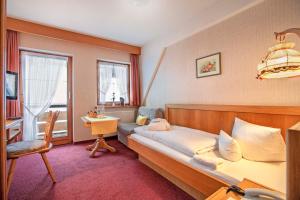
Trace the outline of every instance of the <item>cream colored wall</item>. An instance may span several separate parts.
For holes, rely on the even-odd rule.
[[[86,112],[94,108],[97,103],[97,82],[96,63],[97,59],[105,59],[125,62],[129,62],[130,60],[129,54],[122,52],[86,44],[59,40],[27,34],[20,34],[20,46],[23,48],[28,48],[59,53],[69,55],[73,57],[73,115],[74,121],[73,126],[73,134],[75,142],[84,140],[88,140],[94,138],[90,135],[90,131],[86,128],[84,128],[80,117],[86,114]],[[131,118],[131,114],[127,115],[122,113],[123,120],[127,121]]]
[[[300,27],[300,0],[267,0],[262,3],[243,12],[221,23],[209,28],[173,45],[168,48],[160,69],[151,89],[146,105],[163,107],[167,103],[223,104],[273,105],[295,105],[300,106],[300,78],[283,79],[275,80],[265,80],[261,81],[256,79],[256,67],[266,53],[267,48],[275,44],[273,33],[293,27]],[[201,57],[217,52],[221,52],[222,60],[222,75],[214,76],[199,79],[195,78],[195,59]],[[141,64],[142,62],[143,92],[147,86],[147,77],[150,77],[156,62],[155,57],[158,57],[161,47],[161,41],[143,46]],[[295,36],[288,36],[288,40],[296,41],[296,49],[300,50],[300,39]]]

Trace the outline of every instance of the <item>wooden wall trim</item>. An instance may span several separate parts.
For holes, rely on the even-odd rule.
[[[7,29],[13,30],[18,32],[44,36],[52,38],[70,41],[85,43],[99,46],[111,49],[127,52],[131,54],[135,54],[140,55],[141,53],[141,47],[136,46],[123,43],[110,40],[92,36],[87,35],[74,32],[61,29],[48,26],[35,23],[17,19],[9,17],[7,17]]]
[[[300,107],[298,106],[263,106],[243,105],[212,105],[192,104],[166,104],[166,111],[168,108],[177,109],[189,109],[193,110],[195,109],[211,111],[215,111],[234,112],[255,113],[269,114],[288,115],[300,115]]]
[[[159,58],[158,62],[153,73],[147,88],[144,96],[142,101],[142,105],[145,105],[151,88],[155,79],[161,64],[167,49],[167,47],[165,47],[162,51]]]
[[[6,11],[6,0],[0,0],[0,77],[1,75],[0,82],[0,135],[0,199],[3,200],[7,199],[7,194],[6,173],[6,137],[5,130],[5,108],[6,110],[5,103],[5,84],[4,84],[6,68],[6,60],[5,62],[6,54],[6,31],[5,27]]]

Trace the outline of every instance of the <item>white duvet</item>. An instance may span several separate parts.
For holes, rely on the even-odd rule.
[[[162,153],[170,157],[195,169],[206,172],[206,173],[231,185],[240,183],[245,178],[266,186],[278,191],[285,193],[286,187],[286,162],[258,162],[242,159],[236,162],[232,162],[227,160],[223,160],[223,164],[216,170],[213,170],[205,165],[203,165],[198,162],[192,157],[186,155],[165,145],[150,139],[144,137],[137,134],[133,134],[129,137],[134,140],[152,149]],[[209,151],[201,155],[218,158],[222,158],[218,150],[213,151]]]
[[[135,133],[139,135],[143,136],[165,145],[189,156],[193,157],[193,155],[198,154],[205,153],[205,152],[213,150],[217,148],[217,141],[218,135],[194,129],[178,126],[171,126],[171,129],[168,131],[151,131],[147,129],[147,126],[142,126],[134,129]]]

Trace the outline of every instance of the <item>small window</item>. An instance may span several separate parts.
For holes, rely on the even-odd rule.
[[[118,103],[120,102],[120,98],[124,99],[125,104],[129,104],[129,64],[117,63],[116,62],[98,61],[97,69],[98,77],[98,104],[108,104],[113,102]]]

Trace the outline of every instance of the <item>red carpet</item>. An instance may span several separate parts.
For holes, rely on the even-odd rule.
[[[47,155],[57,177],[57,183],[53,185],[41,158],[40,155],[36,155],[28,156],[18,159],[15,173],[9,194],[9,199],[13,199],[44,200],[48,199],[69,200],[91,200],[95,199],[108,200],[156,200],[163,199],[170,200],[174,199],[178,200],[193,199],[191,197],[161,176],[156,173],[146,166],[139,162],[135,153],[127,148],[116,140],[110,140],[108,143],[117,148],[118,153],[98,152],[99,157],[92,159],[88,157],[88,153],[85,149],[87,144],[70,145],[60,146],[53,149]]]

